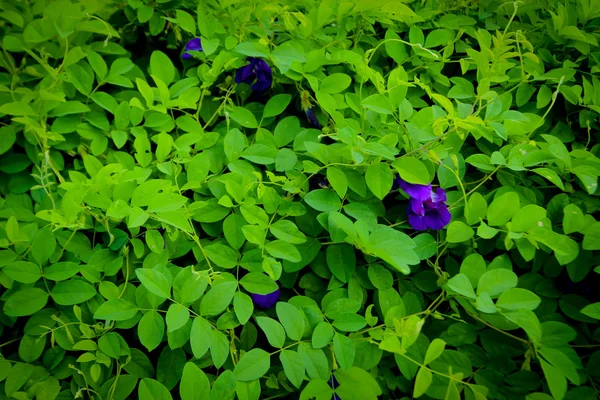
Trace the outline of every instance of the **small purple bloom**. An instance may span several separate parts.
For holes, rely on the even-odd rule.
[[[318,129],[321,129],[322,127],[319,121],[313,108],[308,107],[305,112],[308,120],[310,123]]]
[[[268,294],[263,295],[259,294],[251,294],[251,298],[255,305],[261,308],[266,309],[272,308],[278,301],[280,297],[280,288],[277,288],[275,291]]]
[[[337,380],[333,374],[332,374],[328,382],[328,383],[331,388],[331,389],[335,391],[336,388],[339,387],[339,384]],[[334,391],[334,393],[332,396],[332,400],[341,400],[341,399]]]
[[[419,200],[424,201],[430,198],[432,193],[432,188],[431,184],[425,185],[408,183],[398,176],[397,176],[396,180],[401,189],[406,192],[410,197]]]
[[[429,199],[423,203],[423,209],[422,213],[415,213],[410,207],[407,212],[408,216],[408,220],[413,229],[418,230],[425,230],[429,229],[436,230],[441,230],[447,225],[448,225],[451,219],[451,215],[446,204],[442,202],[435,203]]]
[[[185,50],[182,56],[182,59],[187,60],[191,58],[192,58],[192,54],[188,53],[190,51],[203,51],[202,47],[201,40],[200,38],[194,38],[187,42],[185,46]]]
[[[236,73],[236,83],[245,83],[251,86],[252,90],[258,92],[262,92],[268,89],[272,83],[272,70],[266,62],[260,58],[248,57],[247,59],[250,63],[238,69]]]
[[[429,229],[436,230],[440,230],[450,223],[451,215],[445,202],[447,201],[446,192],[441,188],[432,189],[431,184],[426,185],[412,184],[406,182],[397,176],[396,180],[399,186],[410,196],[409,205],[407,209],[408,221],[412,228],[416,230],[425,230]]]
[[[339,385],[338,381],[337,380],[333,374],[332,374],[329,380],[328,381],[329,386],[333,389],[336,389]]]

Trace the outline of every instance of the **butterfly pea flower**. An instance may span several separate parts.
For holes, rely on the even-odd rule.
[[[308,120],[312,125],[318,129],[322,129],[322,126],[317,118],[316,114],[313,108],[308,107],[305,111]]]
[[[237,70],[235,79],[237,84],[244,83],[251,85],[251,90],[258,92],[262,92],[268,89],[272,83],[272,70],[266,62],[260,58],[248,57],[249,64],[242,67]]]
[[[187,42],[185,46],[185,50],[183,54],[182,55],[182,59],[187,60],[192,58],[192,54],[189,53],[189,51],[203,51],[201,40],[200,38],[194,38]]]
[[[270,293],[262,295],[260,294],[251,294],[252,302],[257,306],[263,309],[269,309],[273,307],[278,301],[280,297],[280,290],[279,286],[276,290]]]
[[[332,374],[328,382],[328,383],[332,390],[336,391],[335,390],[339,385],[338,381],[337,380],[333,374]],[[341,399],[335,392],[332,396],[332,400],[341,400]]]
[[[451,215],[446,204],[446,193],[444,189],[440,188],[432,189],[431,184],[426,185],[414,184],[409,183],[398,177],[396,177],[397,185],[410,196],[409,205],[407,211],[408,221],[412,228],[416,230],[425,230],[429,229],[436,230],[441,230],[450,223]]]
[[[310,97],[309,92],[305,90],[301,94],[301,102],[302,108],[305,112],[309,122],[318,129],[323,129],[318,119],[310,101]]]

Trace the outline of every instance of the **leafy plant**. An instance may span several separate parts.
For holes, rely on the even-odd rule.
[[[108,1],[36,0],[0,3],[1,38],[0,69],[0,399],[266,399],[281,398],[362,400],[380,398],[489,399],[592,399],[598,397],[600,300],[596,292],[600,245],[599,199],[600,7],[599,0],[554,0],[515,2],[426,0],[419,2],[329,0],[321,1]]]

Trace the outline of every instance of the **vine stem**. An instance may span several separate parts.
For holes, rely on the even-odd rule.
[[[521,342],[527,345],[529,347],[531,343],[529,341],[511,334],[496,327],[484,320],[479,317],[479,316],[469,313],[469,317],[470,316],[480,322],[492,329],[507,336],[512,338],[513,339]]]

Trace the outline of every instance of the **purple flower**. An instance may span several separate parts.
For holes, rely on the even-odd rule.
[[[313,108],[308,107],[305,111],[308,121],[314,126],[318,129],[321,129],[322,127],[315,113]]]
[[[411,184],[406,182],[399,177],[395,178],[399,186],[410,196],[409,205],[407,209],[408,221],[412,228],[416,230],[425,230],[429,229],[436,230],[440,230],[450,223],[451,215],[446,204],[446,192],[441,188],[432,189],[431,184],[427,185]]]
[[[339,396],[335,393],[335,389],[339,386],[339,384],[337,380],[333,374],[332,374],[328,382],[329,385],[334,392],[334,393],[332,396],[332,400],[341,400]]]
[[[182,59],[186,60],[192,58],[192,54],[188,53],[190,51],[203,51],[202,47],[201,40],[200,38],[194,38],[187,42],[185,46],[185,50],[183,54],[182,55]]]
[[[419,200],[424,201],[430,198],[432,192],[432,188],[431,184],[425,185],[408,183],[398,176],[396,178],[396,182],[400,187],[404,191],[411,197]]]
[[[266,309],[272,308],[276,304],[280,297],[280,290],[278,287],[275,291],[268,294],[263,295],[259,294],[251,294],[251,298],[255,305],[261,308]]]
[[[268,64],[263,60],[258,58],[248,57],[247,59],[250,63],[238,69],[236,73],[236,83],[245,83],[251,86],[252,90],[258,92],[262,92],[268,89],[272,83],[272,71]]]
[[[333,374],[332,374],[329,380],[328,381],[329,386],[333,389],[336,389],[339,385],[338,381],[337,380]]]

